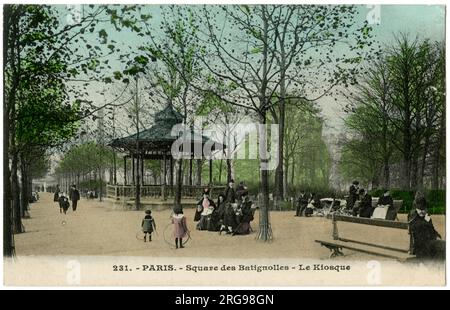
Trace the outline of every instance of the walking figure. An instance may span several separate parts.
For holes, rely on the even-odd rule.
[[[80,199],[80,194],[78,190],[77,188],[76,190],[76,185],[72,185],[71,191],[70,198],[72,202],[72,208],[75,213],[77,206],[78,199],[79,201]]]
[[[174,224],[174,235],[176,248],[184,248],[182,239],[186,237],[189,231],[187,227],[186,219],[181,208],[175,208],[174,213],[172,216],[172,224]]]
[[[148,233],[149,241],[150,243],[152,240],[152,233],[155,229],[156,231],[156,226],[155,221],[151,215],[151,210],[146,210],[145,213],[144,219],[143,219],[141,224],[142,230],[144,234],[144,242],[146,242],[147,236]]]

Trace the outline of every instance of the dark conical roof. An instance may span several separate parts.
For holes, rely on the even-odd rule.
[[[139,132],[139,144],[146,145],[145,149],[154,151],[169,150],[172,143],[180,137],[178,132],[173,135],[172,132],[174,126],[183,122],[183,115],[177,112],[171,104],[168,104],[164,109],[156,113],[154,118],[155,124],[148,129]],[[137,134],[136,134],[112,140],[109,145],[113,147],[125,149],[133,149],[136,144]],[[210,139],[206,137],[198,134],[191,130],[186,131],[181,135],[195,144],[199,143],[203,145],[205,143]]]
[[[169,104],[163,109],[155,114],[155,123],[158,124],[165,123],[169,123],[174,125],[180,123],[182,123],[183,119],[183,116],[173,108],[173,105]]]

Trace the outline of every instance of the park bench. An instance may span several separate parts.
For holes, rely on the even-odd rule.
[[[400,248],[390,247],[383,244],[376,244],[362,241],[343,238],[339,236],[337,224],[339,222],[347,222],[356,224],[367,225],[404,230],[408,230],[408,222],[402,222],[389,220],[364,218],[334,214],[332,216],[332,223],[333,227],[332,232],[332,239],[328,240],[314,240],[317,242],[326,247],[331,251],[330,258],[344,255],[341,250],[345,248],[346,249],[360,252],[375,255],[396,259],[400,261],[406,261],[415,257],[415,256],[408,254],[409,250]]]

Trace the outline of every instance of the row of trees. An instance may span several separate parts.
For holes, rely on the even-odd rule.
[[[3,6],[3,70],[4,74],[3,87],[3,165],[4,169],[3,182],[4,186],[3,205],[3,248],[5,257],[14,255],[14,243],[13,234],[22,232],[21,219],[27,207],[32,179],[41,175],[48,167],[48,153],[64,146],[68,140],[76,135],[82,122],[95,113],[98,107],[86,99],[88,82],[92,80],[101,80],[111,74],[107,71],[108,61],[105,57],[118,51],[114,43],[108,41],[106,30],[99,28],[103,24],[111,22],[104,17],[109,15],[105,6],[87,5],[82,12],[71,12],[60,6],[11,4]],[[125,16],[138,10],[136,6],[131,6],[121,14]],[[93,36],[98,40],[88,40],[89,36]]]
[[[375,187],[396,187],[404,190],[429,188],[433,189],[444,188],[445,170],[445,51],[443,43],[416,39],[403,34],[398,36],[394,44],[385,48],[379,60],[369,63],[367,71],[353,94],[349,96],[348,116],[345,125],[352,132],[344,144],[341,164],[342,172],[349,178],[360,178]]]
[[[319,110],[311,103],[304,103],[304,107],[299,109],[291,105],[287,107],[286,122],[286,130],[284,142],[284,170],[283,191],[285,197],[295,196],[299,188],[318,189],[324,189],[329,187],[330,165],[330,158],[328,149],[323,139],[323,121],[319,114]],[[215,182],[224,183],[228,174],[228,166],[222,163],[225,161],[231,161],[232,165],[231,174],[236,181],[245,181],[248,186],[255,187],[251,190],[258,190],[260,176],[257,161],[248,159],[234,160],[223,159],[214,163],[215,167],[213,178]],[[273,191],[275,184],[275,179],[276,171],[269,171],[269,178],[270,190]],[[246,147],[243,143],[238,147]]]
[[[267,5],[245,6],[214,6],[192,7],[170,6],[161,8],[160,21],[157,25],[136,19],[136,24],[142,24],[142,36],[149,39],[139,49],[147,60],[157,61],[142,61],[144,74],[157,93],[161,93],[168,103],[173,104],[183,112],[186,124],[190,125],[200,102],[208,100],[211,105],[236,107],[237,113],[244,113],[261,124],[275,123],[279,125],[280,136],[278,155],[280,162],[275,172],[274,195],[281,198],[287,186],[285,157],[286,110],[291,106],[302,108],[305,102],[313,101],[330,93],[336,85],[348,86],[356,83],[355,78],[362,60],[371,56],[365,49],[371,42],[371,27],[365,22],[358,24],[356,20],[356,8],[352,6]],[[267,132],[260,131],[260,191],[262,195],[260,239],[268,240],[270,227],[268,220],[269,174],[267,168]],[[181,185],[182,161],[178,165],[177,185]],[[180,197],[176,197],[175,204],[179,203]]]
[[[137,75],[145,77],[155,99],[174,105],[183,113],[185,123],[190,125],[200,103],[207,99],[212,104],[233,106],[237,114],[245,114],[262,124],[273,122],[279,124],[280,133],[279,154],[280,163],[275,174],[275,195],[281,197],[286,186],[285,156],[286,112],[290,107],[303,108],[305,104],[328,94],[338,85],[348,86],[353,84],[361,62],[369,56],[365,48],[371,44],[371,29],[366,22],[358,23],[356,19],[357,11],[354,6],[271,5],[241,6],[163,6],[158,24],[153,24],[149,14],[142,12],[143,6],[83,6],[82,14],[67,24],[60,24],[62,7],[26,5],[6,5],[5,9],[4,28],[4,141],[8,141],[4,151],[5,182],[4,209],[4,253],[8,256],[12,252],[11,210],[16,210],[17,173],[21,147],[39,146],[45,152],[63,143],[75,135],[85,119],[104,106],[120,106],[134,98],[115,99],[100,106],[87,99],[89,83],[93,81],[108,83],[119,81],[127,88]],[[266,169],[267,132],[261,131],[260,136],[260,175],[262,196],[260,238],[267,241],[271,235],[268,212],[269,173]],[[118,47],[115,41],[109,38],[109,33],[123,30],[137,34],[144,43],[138,49]],[[19,110],[30,117],[25,124],[23,141],[18,140]],[[177,162],[177,186],[181,187],[182,161]],[[142,128],[139,118],[135,121],[139,132]],[[119,67],[112,68],[114,56]],[[102,27],[106,22],[114,28]],[[175,203],[181,198],[177,195]]]
[[[67,185],[84,183],[92,180],[97,181],[101,184],[106,181],[103,178],[105,170],[112,167],[113,159],[113,154],[110,149],[93,142],[88,142],[72,147],[64,156],[60,161],[54,172],[56,177],[57,177],[58,183],[63,184],[65,180]],[[100,200],[103,195],[103,186],[99,186],[100,194]],[[64,190],[68,191],[68,185]]]

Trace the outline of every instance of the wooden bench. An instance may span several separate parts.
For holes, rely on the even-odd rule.
[[[339,236],[337,224],[338,221],[358,224],[375,226],[395,229],[408,230],[408,223],[406,222],[393,221],[389,220],[364,218],[349,216],[333,214],[332,219],[333,230],[332,231],[332,239],[328,240],[314,240],[317,242],[326,247],[331,251],[330,258],[344,255],[342,251],[343,248],[368,254],[376,255],[390,258],[394,258],[400,261],[406,261],[415,257],[414,255],[410,255],[407,249],[396,248],[378,244],[344,238]]]

